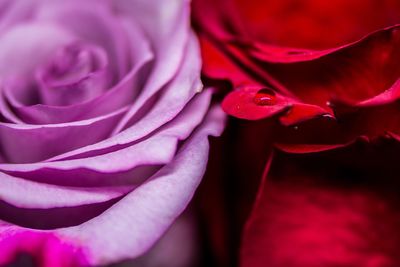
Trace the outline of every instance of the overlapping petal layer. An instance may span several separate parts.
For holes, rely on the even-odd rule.
[[[374,121],[375,111],[387,110],[386,105],[397,106],[397,81],[400,75],[398,61],[399,34],[398,27],[400,8],[396,1],[368,1],[362,4],[357,1],[341,1],[329,2],[316,0],[307,2],[289,1],[226,1],[194,1],[194,24],[199,32],[204,58],[204,73],[208,78],[229,81],[235,89],[227,95],[223,103],[224,110],[229,114],[239,118],[255,120],[277,116],[283,125],[300,125],[309,120],[324,121],[324,118],[330,118],[340,136],[349,135],[343,140],[332,138],[329,145],[342,145],[359,136],[375,137],[386,133],[399,131],[389,120],[397,115],[388,116],[386,112],[378,113],[382,120],[388,121],[375,126],[360,125],[359,119],[351,123],[357,125],[357,133],[343,126],[342,121],[351,117]],[[255,100],[257,93],[267,88],[272,91],[276,99],[275,103],[261,104]],[[216,6],[224,6],[229,12],[222,13]],[[315,127],[322,128],[317,122],[312,122]],[[379,127],[389,123],[389,127]],[[390,112],[397,112],[395,107]]]

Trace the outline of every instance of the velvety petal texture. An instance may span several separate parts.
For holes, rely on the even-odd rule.
[[[203,58],[203,74],[208,84],[218,87],[224,96],[222,103],[223,110],[233,117],[219,155],[226,159],[219,170],[220,181],[208,181],[210,190],[219,190],[212,201],[203,199],[204,213],[209,215],[207,222],[220,266],[262,267],[315,267],[323,266],[354,267],[363,266],[386,267],[399,265],[398,248],[400,241],[396,228],[399,222],[398,174],[399,136],[399,83],[400,73],[399,56],[400,2],[395,0],[337,0],[333,1],[317,0],[193,0],[193,24],[199,35]]]
[[[258,192],[254,207],[244,229],[241,256],[241,266],[251,267],[264,266],[278,267],[289,266],[303,267],[308,266],[398,266],[400,259],[396,252],[400,241],[399,236],[395,234],[400,218],[397,208],[399,203],[397,174],[399,168],[390,160],[400,147],[387,139],[379,146],[360,145],[338,150],[334,153],[325,152],[306,157],[279,152],[270,157],[269,162]],[[349,158],[355,159],[349,162]]]
[[[204,173],[208,157],[208,135],[217,136],[223,131],[224,115],[221,109],[212,103],[212,89],[204,88],[200,80],[201,59],[198,41],[190,27],[190,2],[186,0],[161,1],[157,0],[71,1],[16,1],[6,0],[0,7],[0,251],[0,264],[18,262],[22,258],[28,258],[40,266],[99,266],[139,257],[150,249],[188,205]]]

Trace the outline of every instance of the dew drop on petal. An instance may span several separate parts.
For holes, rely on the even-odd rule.
[[[255,95],[253,99],[254,103],[257,105],[264,106],[268,106],[276,104],[276,96],[275,92],[271,89],[267,88],[262,88],[264,89],[260,89]]]

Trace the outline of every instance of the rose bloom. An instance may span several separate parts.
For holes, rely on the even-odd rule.
[[[204,61],[203,72],[209,83],[229,91],[221,104],[228,114],[247,121],[232,119],[219,151],[226,151],[226,163],[220,171],[222,177],[217,184],[206,178],[206,185],[216,192],[216,199],[224,193],[220,209],[225,215],[212,218],[208,225],[215,253],[222,265],[233,265],[235,254],[239,254],[240,266],[249,267],[267,266],[272,267],[354,266],[385,267],[400,266],[400,258],[397,252],[400,242],[397,227],[400,219],[398,179],[400,167],[396,160],[400,150],[399,142],[400,130],[399,82],[400,74],[400,2],[393,0],[339,0],[335,1],[315,0],[304,1],[284,0],[195,0],[193,4],[193,23],[200,37]],[[201,202],[204,214],[218,214],[218,207],[211,207],[204,198]]]
[[[0,3],[0,73],[1,87],[0,112],[0,266],[16,262],[17,266],[98,266],[138,257],[146,253],[150,258],[140,258],[138,266],[170,266],[184,266],[189,263],[178,259],[189,255],[192,239],[190,221],[185,214],[176,224],[152,251],[148,251],[185,209],[204,173],[208,156],[208,135],[217,135],[222,131],[224,114],[217,106],[210,107],[212,91],[204,88],[200,80],[201,58],[197,40],[189,25],[189,1],[143,0],[81,1],[7,0]],[[171,239],[180,244],[172,246]],[[178,251],[174,246],[185,246]]]

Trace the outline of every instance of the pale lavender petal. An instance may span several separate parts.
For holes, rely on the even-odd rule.
[[[31,106],[15,107],[15,111],[21,119],[28,123],[39,124],[51,124],[64,123],[79,120],[84,120],[105,115],[127,105],[132,102],[133,97],[135,93],[135,77],[140,69],[153,57],[148,53],[143,53],[144,57],[137,64],[119,83],[97,98],[85,103],[68,106],[51,106],[40,104]]]
[[[24,164],[0,164],[0,170],[12,173],[14,172],[20,174],[22,172],[31,173],[43,169],[55,169],[61,172],[67,170],[80,169],[84,168],[103,173],[109,173],[126,171],[141,165],[152,165],[168,163],[174,157],[178,141],[186,139],[197,125],[201,122],[208,109],[211,96],[211,90],[206,90],[190,102],[181,114],[168,124],[158,130],[157,133],[139,142],[124,148],[98,156],[67,160],[57,161],[52,161]]]
[[[0,98],[0,113],[4,118],[7,122],[18,124],[24,123],[13,113],[5,99],[4,92],[2,86],[3,85],[0,85],[1,87],[0,93],[1,91]]]
[[[147,101],[169,81],[172,79],[182,64],[182,60],[186,60],[184,53],[188,40],[195,38],[190,36],[190,28],[189,13],[190,1],[184,1],[146,0],[117,0],[113,2],[120,12],[132,17],[132,20],[138,22],[146,32],[153,45],[156,60],[148,79],[148,81],[143,90],[129,112],[128,112],[114,132],[118,132],[125,128],[131,119],[137,112],[143,104]],[[199,71],[194,73],[199,75]]]
[[[201,91],[202,87],[199,76],[201,65],[198,43],[195,36],[192,34],[187,47],[185,50],[185,59],[179,71],[171,82],[167,85],[155,104],[152,106],[151,110],[137,121],[132,126],[117,134],[105,140],[89,146],[79,148],[73,151],[53,157],[53,160],[59,160],[78,156],[89,152],[92,153],[105,149],[109,149],[116,146],[133,142],[140,139],[174,118],[185,106],[195,94]]]
[[[9,29],[19,23],[23,22],[32,18],[34,14],[36,5],[33,1],[25,1],[5,0],[1,0],[0,5],[0,34],[2,34]]]
[[[152,246],[186,207],[193,195],[204,173],[208,156],[208,135],[219,135],[223,128],[224,113],[219,109],[214,107],[208,115],[204,123],[183,146],[173,161],[160,170],[154,177],[133,191],[102,214],[78,226],[55,230],[67,238],[72,238],[85,244],[89,251],[92,264],[105,264],[125,258],[133,258],[142,254]]]
[[[0,207],[1,211],[0,215],[0,219],[20,227],[34,229],[49,230],[79,225],[101,214],[122,198],[116,198],[105,202],[98,202],[90,204],[82,205],[47,208],[27,208],[17,207],[0,200]]]
[[[17,25],[4,34],[0,36],[0,74],[3,80],[5,77],[22,76],[27,76],[32,75],[35,69],[42,64],[45,64],[60,46],[66,45],[77,39],[74,36],[63,29],[54,25],[34,22],[30,23]]]
[[[83,146],[97,142],[107,137],[126,110],[126,107],[108,115],[87,120],[61,124],[39,125],[14,124],[8,123],[0,123],[0,143],[7,159],[11,162],[33,162],[40,161],[58,154]]]
[[[101,47],[80,43],[75,43],[64,47],[60,48],[48,64],[37,70],[36,81],[39,87],[39,94],[41,98],[41,103],[56,106],[64,106],[82,103],[89,101],[99,96],[111,86],[112,73],[108,66],[108,57],[104,49]]]
[[[126,148],[122,149],[102,155],[87,158],[62,161],[43,162],[26,164],[0,164],[0,169],[9,172],[32,172],[42,168],[62,170],[68,170],[82,168],[88,169],[103,173],[109,173],[125,171],[140,165],[147,165],[168,163],[173,158],[178,141],[177,137],[159,134],[153,137]]]
[[[38,124],[46,124],[70,122],[76,120],[83,120],[104,115],[132,103],[142,82],[140,75],[142,70],[153,58],[149,42],[138,27],[121,19],[121,24],[126,30],[131,49],[129,55],[133,64],[131,70],[114,86],[108,89],[105,93],[94,99],[84,103],[80,103],[69,106],[53,106],[38,104],[27,106],[13,106],[17,116],[27,123]]]
[[[110,69],[116,71],[116,79],[120,79],[126,74],[130,67],[130,58],[126,56],[130,53],[129,41],[118,20],[113,13],[107,1],[76,1],[44,1],[36,15],[37,21],[43,21],[57,25],[71,32],[80,39],[104,48],[110,58]]]
[[[199,260],[199,254],[198,256],[200,242],[197,230],[197,224],[195,216],[191,213],[189,207],[189,211],[185,211],[181,216],[179,216],[167,231],[148,252],[136,259],[131,261],[127,261],[117,267],[160,267],[158,266],[167,267],[191,267],[196,266],[196,264]]]
[[[221,134],[225,116],[218,106],[210,107],[212,90],[204,90],[200,79],[201,59],[198,41],[190,26],[190,0],[140,0],[19,0],[20,5],[0,0],[0,77],[5,86],[1,89],[0,114],[0,248],[3,237],[22,232],[26,228],[39,237],[32,242],[31,250],[50,266],[58,264],[59,246],[43,246],[41,236],[48,233],[67,243],[72,243],[85,249],[83,258],[95,266],[112,263],[125,259],[133,259],[145,254],[161,237],[186,208],[203,176],[208,160],[208,136]],[[150,258],[140,257],[138,266],[157,264],[157,259],[166,260],[175,267],[189,265],[189,261],[167,260],[176,250],[169,251],[170,243],[165,246]],[[89,80],[91,84],[85,87],[81,82]],[[9,13],[3,20],[1,12]]]
[[[110,200],[121,196],[132,190],[133,186],[120,186],[97,188],[81,188],[63,187],[39,183],[11,176],[0,172],[1,185],[0,190],[0,199],[14,206],[24,208],[38,208],[43,209],[47,208],[64,207],[77,206],[109,201]]]

